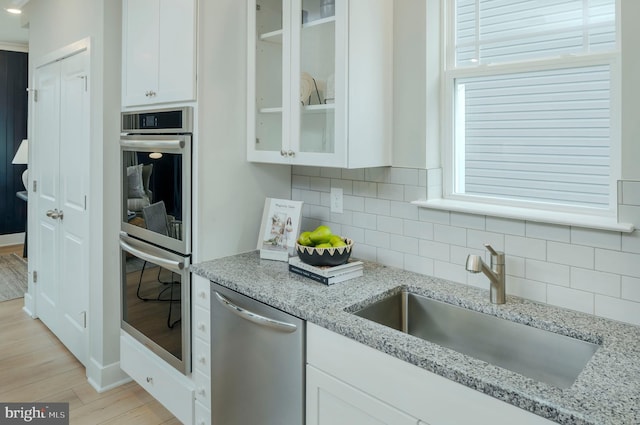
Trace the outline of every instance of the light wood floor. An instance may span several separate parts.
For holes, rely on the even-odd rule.
[[[38,320],[31,319],[22,309],[25,300],[19,299],[0,302],[0,402],[68,402],[70,410],[70,425],[122,424],[127,425],[177,425],[181,423],[175,417],[138,385],[132,382],[102,393],[97,393],[87,380],[84,366],[75,359],[49,330]],[[15,252],[21,255],[22,246],[10,248],[0,246],[0,255]]]

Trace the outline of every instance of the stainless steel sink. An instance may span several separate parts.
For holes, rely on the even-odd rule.
[[[599,345],[517,323],[486,314],[473,311],[409,292],[404,291],[370,305],[354,313],[359,316],[487,362],[559,388],[567,388],[572,385],[589,360],[598,349]]]

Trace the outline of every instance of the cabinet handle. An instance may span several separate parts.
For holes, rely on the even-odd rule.
[[[202,396],[205,396],[206,394],[206,392],[204,388],[200,388],[198,391],[198,394]]]
[[[200,291],[198,295],[201,297],[199,298],[206,299],[206,292],[202,291]]]
[[[206,329],[206,327],[204,323],[200,323],[199,322],[198,327],[199,330],[204,332]]]
[[[203,364],[204,366],[206,363],[206,357],[202,356],[199,357],[199,362]]]
[[[152,385],[153,381],[153,378],[151,377],[147,377],[146,379],[147,383],[151,383]]]
[[[283,156],[283,157],[287,156],[287,152],[286,152],[283,150],[280,151],[281,156]]]
[[[291,150],[289,150],[288,153],[287,153],[289,157],[293,157],[295,156],[295,152]]]

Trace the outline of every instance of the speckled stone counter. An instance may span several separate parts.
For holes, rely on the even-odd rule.
[[[535,303],[515,297],[508,297],[505,305],[490,305],[488,291],[372,263],[366,263],[363,277],[328,286],[288,272],[287,263],[259,259],[257,251],[193,265],[191,272],[289,313],[464,385],[561,424],[627,425],[640,424],[640,328],[584,314]],[[403,289],[439,300],[532,326],[596,343],[601,345],[572,386],[567,389],[559,389],[415,337],[391,329],[349,313]]]

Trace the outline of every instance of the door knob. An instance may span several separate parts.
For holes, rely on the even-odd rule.
[[[51,218],[55,220],[58,219],[62,220],[63,218],[63,212],[56,209],[52,210],[48,210],[46,213],[46,216]]]

